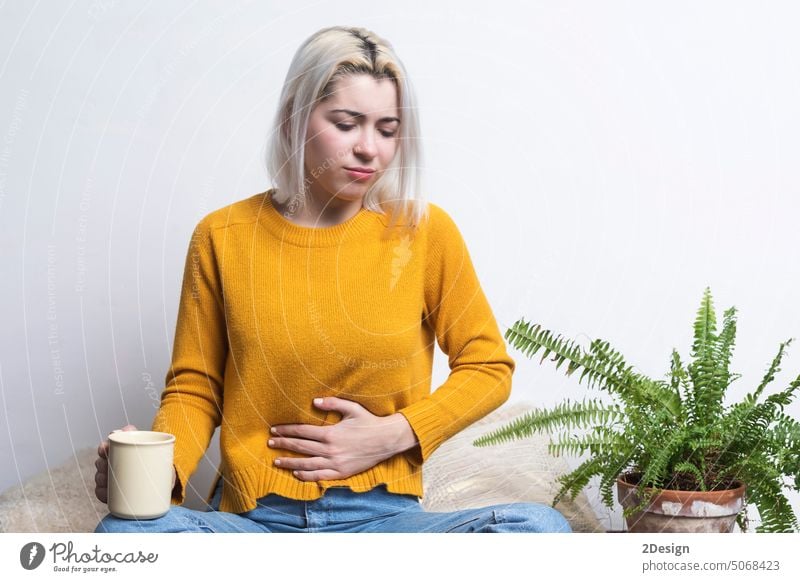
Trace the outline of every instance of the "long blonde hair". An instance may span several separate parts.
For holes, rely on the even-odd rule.
[[[356,27],[333,26],[319,30],[302,43],[295,54],[285,79],[267,148],[267,167],[275,189],[273,196],[277,202],[305,206],[308,194],[304,150],[308,121],[314,106],[331,96],[337,79],[350,74],[367,74],[378,80],[390,79],[397,88],[401,122],[398,128],[398,149],[391,163],[365,194],[363,207],[372,211],[391,214],[391,226],[399,224],[416,229],[427,215],[427,206],[421,191],[421,147],[419,121],[414,91],[404,67],[390,43],[367,29]]]

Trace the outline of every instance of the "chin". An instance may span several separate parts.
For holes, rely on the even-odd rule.
[[[333,196],[336,198],[342,200],[350,201],[363,200],[366,193],[367,189],[366,187],[359,187],[358,191],[352,191],[347,189],[340,191]]]

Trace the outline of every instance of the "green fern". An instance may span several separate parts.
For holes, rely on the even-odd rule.
[[[761,521],[756,531],[780,532],[798,530],[798,521],[784,493],[789,488],[800,491],[800,423],[785,412],[800,387],[800,375],[783,390],[763,398],[766,386],[773,381],[792,338],[782,343],[759,385],[739,402],[725,405],[726,389],[742,375],[729,371],[736,337],[736,308],[725,310],[719,334],[710,289],[706,288],[693,325],[694,335],[690,362],[685,365],[676,349],[672,350],[667,381],[655,380],[636,372],[608,342],[597,338],[586,347],[521,318],[506,331],[505,339],[529,358],[540,352],[540,364],[550,357],[558,370],[564,363],[567,377],[580,370],[578,382],[607,393],[613,402],[592,399],[575,402],[567,400],[550,409],[533,411],[474,441],[474,446],[487,446],[530,436],[535,433],[555,434],[548,448],[552,455],[588,456],[577,468],[561,477],[553,506],[566,496],[574,498],[594,477],[599,478],[601,499],[609,507],[613,507],[613,486],[620,474],[637,473],[641,505],[625,511],[632,514],[647,503],[646,487],[653,495],[658,489],[677,488],[705,491],[729,487],[736,482],[746,483],[747,501],[757,507]],[[740,527],[746,531],[750,521],[745,507],[736,519]]]
[[[623,441],[623,435],[617,432],[601,426],[596,426],[593,430],[591,434],[581,435],[577,436],[565,433],[561,434],[555,442],[551,442],[547,449],[553,456],[561,456],[565,454],[576,456],[589,452],[594,455],[602,454],[607,452],[610,453],[617,449]]]
[[[617,406],[604,404],[598,401],[571,402],[568,400],[554,407],[551,411],[532,411],[513,421],[510,425],[494,431],[476,440],[475,444],[479,446],[488,443],[507,442],[520,437],[527,437],[539,431],[550,432],[557,428],[585,428],[596,424],[604,426],[616,420],[624,420],[624,412]]]

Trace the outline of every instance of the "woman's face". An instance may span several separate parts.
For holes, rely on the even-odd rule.
[[[333,92],[326,101],[318,103],[310,115],[305,147],[305,162],[306,176],[311,192],[318,201],[324,204],[334,197],[343,200],[353,201],[362,199],[368,189],[391,162],[397,149],[399,125],[398,104],[396,86],[392,81],[385,79],[377,80],[365,74],[354,74],[340,78],[335,84]],[[361,174],[352,173],[347,169],[360,167],[374,172]]]

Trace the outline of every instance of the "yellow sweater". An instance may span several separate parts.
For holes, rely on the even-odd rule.
[[[315,228],[296,225],[280,214],[270,201],[271,189],[207,214],[194,229],[186,259],[171,365],[152,429],[176,435],[174,460],[178,481],[171,503],[184,502],[186,483],[206,451],[216,427],[220,427],[221,465],[217,476],[225,478],[220,511],[239,513],[256,508],[256,499],[271,493],[300,500],[318,499],[330,486],[347,486],[360,493],[384,483],[390,492],[422,496],[422,465],[440,444],[508,400],[515,363],[510,357],[457,226],[445,211],[430,202],[429,218],[414,236],[387,229],[388,217],[362,208],[357,215],[337,226]],[[378,417],[400,412],[408,419],[419,444],[359,474],[341,480],[303,481],[273,464],[275,457],[306,456],[284,449],[272,449],[267,444],[270,426],[289,423],[335,424],[342,414],[313,407],[313,397],[334,396],[356,401]],[[431,394],[431,372],[436,341],[449,359],[450,373],[446,381]]]

